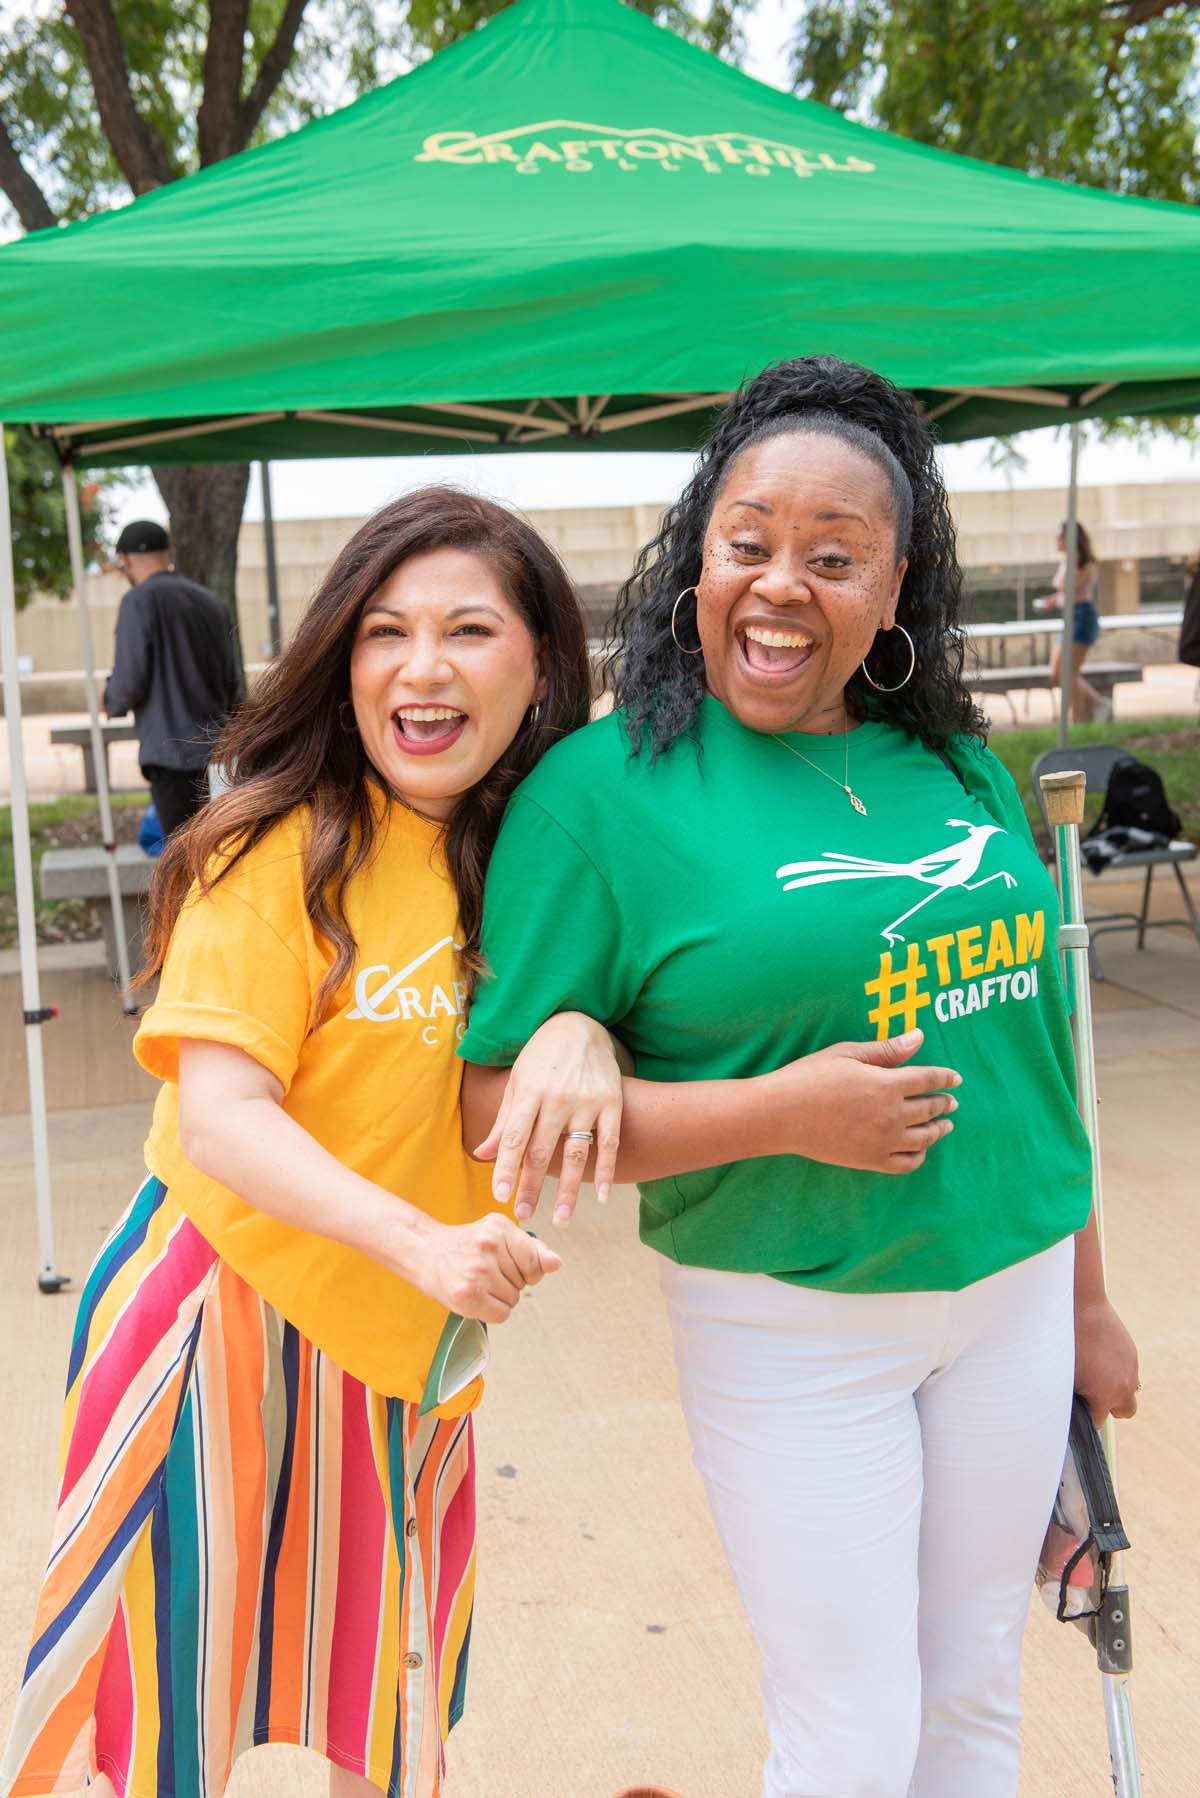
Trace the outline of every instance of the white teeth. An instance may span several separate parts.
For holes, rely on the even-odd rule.
[[[772,631],[753,625],[746,627],[745,634],[747,638],[765,646],[775,648],[808,648],[814,640],[805,635]]]
[[[406,706],[397,709],[395,716],[407,720],[418,722],[431,722],[458,719],[464,715],[459,711],[445,707],[419,706]]]

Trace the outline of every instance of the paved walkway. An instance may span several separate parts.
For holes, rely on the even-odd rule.
[[[628,1780],[657,1776],[690,1798],[755,1798],[763,1749],[754,1654],[687,1454],[651,1257],[636,1241],[633,1192],[623,1188],[604,1212],[588,1201],[564,1243],[568,1263],[497,1337],[497,1363],[479,1423],[481,1582],[469,1711],[452,1744],[452,1798],[605,1798]],[[1173,1798],[1200,1791],[1190,1733],[1200,1661],[1193,1621],[1200,1595],[1193,1544],[1199,1475],[1200,1321],[1195,1303],[1196,1073],[1200,1060],[1200,949],[1183,932],[1158,932],[1141,955],[1127,938],[1107,939],[1108,980],[1096,992],[1113,1290],[1143,1349],[1143,1416],[1122,1433],[1137,1654],[1136,1704],[1148,1793]],[[0,1491],[0,1733],[14,1697],[48,1532],[61,1388],[74,1302],[39,1296],[20,1041],[10,1022],[0,1036],[0,1409],[6,1452]],[[128,1056],[129,1033],[103,973],[85,947],[50,952],[47,985],[64,1018],[47,1032],[58,1258],[78,1286],[103,1235],[137,1183],[150,1091]],[[1108,1789],[1100,1685],[1086,1644],[1035,1606],[1027,1640],[1024,1798],[1095,1798]],[[246,1757],[231,1784],[232,1798],[319,1798],[326,1776],[313,1756],[274,1748]],[[0,960],[0,1017],[17,1017],[16,975]]]

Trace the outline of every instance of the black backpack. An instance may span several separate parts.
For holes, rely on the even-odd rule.
[[[1090,839],[1112,829],[1136,829],[1169,839],[1177,837],[1182,829],[1181,819],[1168,804],[1162,779],[1156,770],[1132,756],[1125,756],[1113,766],[1109,777],[1104,804],[1100,816],[1088,835]]]

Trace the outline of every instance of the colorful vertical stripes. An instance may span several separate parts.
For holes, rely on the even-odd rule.
[[[462,1712],[474,1585],[475,1533],[473,1439],[470,1419],[417,1418],[415,1406],[374,1393],[330,1362],[221,1261],[154,1178],[149,1178],[101,1252],[82,1295],[70,1364],[56,1528],[22,1689],[0,1775],[1,1798],[72,1793],[103,1771],[121,1798],[221,1798],[236,1755],[257,1742],[305,1744],[399,1798],[434,1798],[442,1791],[444,1739]]]

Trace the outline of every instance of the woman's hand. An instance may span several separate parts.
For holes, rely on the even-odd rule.
[[[601,1025],[580,1013],[568,1012],[549,1019],[529,1041],[513,1065],[493,1127],[474,1153],[481,1160],[495,1159],[493,1193],[498,1202],[506,1203],[515,1186],[514,1213],[518,1221],[532,1216],[559,1139],[565,1135],[554,1217],[555,1224],[569,1224],[595,1141],[594,1179],[598,1200],[606,1202],[612,1184],[621,1131],[622,1073],[611,1036]]]
[[[561,1258],[501,1213],[493,1213],[473,1224],[462,1226],[438,1225],[428,1233],[414,1275],[416,1285],[454,1313],[496,1324],[507,1320],[525,1290],[561,1266]]]
[[[1139,1366],[1136,1346],[1117,1313],[1107,1298],[1075,1305],[1075,1389],[1087,1402],[1098,1428],[1110,1413],[1117,1418],[1129,1418],[1136,1414]]]
[[[904,1065],[920,1048],[924,1033],[915,1029],[902,1036],[878,1042],[836,1044],[799,1060],[762,1079],[771,1090],[772,1109],[784,1108],[784,1128],[793,1145],[787,1151],[816,1161],[866,1171],[908,1174],[921,1166],[929,1150],[954,1128],[948,1114],[957,1109],[957,1101],[942,1089],[960,1086],[962,1077],[948,1068]]]

